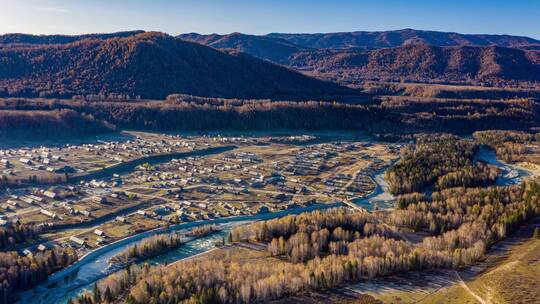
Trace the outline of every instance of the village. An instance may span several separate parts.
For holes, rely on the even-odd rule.
[[[137,132],[126,140],[77,145],[0,150],[3,177],[10,175],[32,176],[34,171],[38,177],[41,171],[51,173],[56,179],[48,184],[27,185],[8,188],[0,194],[0,225],[19,223],[39,227],[40,238],[23,248],[28,254],[52,246],[74,247],[80,255],[115,241],[146,231],[190,222],[269,213],[350,199],[361,198],[373,192],[377,185],[372,177],[387,167],[398,157],[402,144],[373,143],[355,140],[319,142],[312,136],[276,137],[237,137],[213,135],[201,136],[184,136]],[[119,164],[127,164],[136,161],[132,170],[121,170]],[[170,157],[156,161],[151,157],[165,155]],[[212,148],[221,148],[211,153],[203,153]],[[106,170],[109,174],[99,175]]]

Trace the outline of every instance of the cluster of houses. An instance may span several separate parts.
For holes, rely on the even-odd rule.
[[[352,176],[350,174],[346,174],[338,173],[340,174],[336,174],[329,178],[324,181],[324,185],[326,186],[323,192],[327,194],[336,194],[341,191],[350,180],[351,180]]]
[[[99,94],[76,95],[75,94],[72,98],[73,100],[96,101],[122,101],[139,100],[142,98],[138,95],[132,96],[128,94],[114,93],[101,93]]]
[[[69,242],[63,244],[67,246],[71,247],[79,251],[79,255],[81,255],[88,248],[87,239],[88,238],[84,237],[74,235],[69,237]],[[106,243],[108,238],[108,237],[105,233],[105,232],[99,229],[95,229],[91,232],[95,237],[95,238],[97,245],[102,245]]]
[[[269,203],[262,204],[258,203],[240,202],[233,202],[235,203],[221,201],[209,202],[193,202],[186,200],[185,200],[167,205],[168,210],[172,212],[172,214],[170,218],[175,217],[182,222],[186,222],[198,220],[204,220],[220,218],[221,217],[262,214],[292,208],[289,206],[299,206],[294,203],[289,204]]]
[[[51,190],[36,189],[28,192],[23,195],[12,194],[7,197],[4,204],[0,205],[4,209],[16,209],[22,206],[45,206],[51,203],[55,202],[58,197],[58,192]]]
[[[7,158],[3,158],[1,159],[0,160],[0,169],[5,170],[13,167],[13,165],[10,160],[6,159]],[[6,175],[6,173],[9,174],[9,172],[4,172]]]
[[[259,142],[260,141],[256,138],[250,137],[223,137],[218,135],[218,136],[213,137],[213,140],[219,142],[226,144],[255,144]]]
[[[299,143],[306,143],[313,140],[317,139],[317,137],[309,135],[293,135],[291,136],[286,136],[274,137],[270,138],[270,141],[278,143],[290,144]]]
[[[43,252],[48,249],[48,246],[44,244],[39,244],[36,248],[38,252]],[[29,249],[28,248],[23,250],[23,254],[30,257],[31,255],[32,257],[34,253]]]
[[[249,164],[260,163],[263,161],[259,156],[254,153],[250,152],[237,152],[235,153],[230,153],[226,155],[226,156],[222,158],[224,161],[243,164]]]
[[[14,149],[0,150],[0,168],[3,174],[14,175],[20,170],[25,169],[32,171],[41,170],[51,172],[57,171],[64,161],[62,150],[40,147],[42,148],[26,149]],[[20,164],[19,170],[15,170],[16,164]]]
[[[82,219],[88,219],[92,217],[90,209],[95,208],[96,204],[106,205],[108,201],[108,197],[113,198],[119,198],[120,194],[116,193],[104,194],[110,191],[100,189],[94,193],[105,193],[92,195],[91,188],[84,189],[80,186],[57,186],[53,188],[46,189],[34,188],[20,189],[14,194],[7,195],[0,198],[0,207],[4,214],[12,219],[16,218],[19,210],[24,211],[27,218],[31,218],[36,214],[44,215],[47,220],[39,220],[40,217],[36,218],[35,224],[51,225],[55,223],[57,224],[66,219],[73,219],[73,216],[77,216]],[[85,207],[79,207],[84,205]]]
[[[25,171],[41,171],[55,173],[82,173],[102,167],[105,161],[111,165],[146,156],[191,151],[199,144],[194,140],[188,141],[177,136],[167,135],[161,135],[160,139],[150,140],[140,137],[124,141],[111,141],[78,145],[67,144],[60,147],[49,147],[10,149],[0,150],[0,166],[1,174],[10,176]],[[163,140],[164,137],[171,140]]]
[[[316,175],[320,173],[323,167],[326,160],[336,155],[336,152],[330,149],[328,149],[329,145],[319,145],[317,146],[312,146],[301,149],[294,159],[293,162],[286,167],[285,170],[288,174],[299,175],[299,176]]]
[[[134,159],[143,156],[162,154],[168,154],[183,151],[188,151],[193,150],[196,146],[196,142],[190,142],[177,139],[171,140],[158,140],[154,141],[145,139],[140,137],[135,137],[137,138],[124,141],[118,141],[102,142],[98,144],[84,144],[80,146],[69,146],[68,150],[81,150],[87,153],[91,153],[98,155],[102,158],[104,157],[116,163]]]

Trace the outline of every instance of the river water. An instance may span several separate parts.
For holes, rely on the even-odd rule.
[[[120,269],[112,266],[108,263],[109,259],[122,251],[127,247],[133,245],[134,242],[103,254],[93,261],[81,267],[78,271],[66,276],[56,283],[50,283],[32,294],[30,299],[25,299],[25,303],[66,303],[68,299],[74,298],[85,290],[92,290],[94,283]],[[186,258],[209,251],[214,248],[216,243],[226,237],[233,227],[247,222],[240,222],[238,223],[229,223],[220,225],[222,230],[220,232],[201,238],[190,241],[178,248],[156,257],[143,261],[151,265],[168,264]]]
[[[479,150],[475,156],[475,160],[478,160],[497,167],[502,171],[496,181],[496,185],[512,185],[521,183],[525,177],[533,176],[533,173],[524,168],[518,166],[505,163],[498,160],[496,156],[495,151],[485,146],[481,146]]]
[[[374,176],[373,179],[376,185],[376,187],[374,191],[365,197],[352,199],[353,202],[358,205],[369,211],[373,211],[379,209],[386,209],[390,208],[394,206],[395,197],[391,194],[389,190],[389,186],[385,179],[385,175],[386,171],[384,170]]]
[[[321,204],[270,213],[247,216],[241,216],[193,222],[171,226],[169,231],[162,230],[148,231],[100,248],[89,254],[73,265],[50,276],[48,281],[26,292],[20,294],[21,298],[20,303],[37,304],[65,304],[67,300],[76,296],[86,289],[92,289],[93,284],[101,279],[118,270],[110,267],[108,260],[130,246],[149,236],[170,231],[180,231],[198,226],[210,224],[219,224],[222,228],[221,232],[188,242],[183,246],[160,256],[144,261],[152,264],[169,263],[198,254],[205,252],[215,247],[216,242],[226,236],[232,227],[250,222],[275,218],[299,213],[325,209],[340,206],[340,202],[329,204]]]

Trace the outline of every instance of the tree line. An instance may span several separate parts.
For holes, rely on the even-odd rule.
[[[540,133],[534,134],[517,131],[491,130],[488,131],[480,131],[473,133],[474,139],[479,143],[488,146],[494,150],[498,158],[511,163],[525,160],[529,145],[540,142]]]
[[[163,253],[181,246],[185,244],[185,238],[179,234],[174,233],[166,235],[162,234],[152,236],[144,239],[140,242],[127,248],[115,256],[111,258],[111,262],[127,264],[157,256]]]
[[[469,133],[474,131],[498,128],[524,129],[538,125],[540,121],[537,102],[533,100],[521,101],[479,101],[461,100],[433,101],[401,99],[383,99],[381,103],[348,104],[344,103],[317,101],[285,101],[209,98],[181,95],[172,95],[166,100],[131,100],[123,101],[105,98],[94,100],[27,99],[17,98],[0,99],[0,109],[5,111],[32,112],[52,113],[62,110],[71,110],[90,119],[89,124],[92,119],[105,128],[92,128],[70,124],[68,118],[61,118],[66,121],[44,120],[43,130],[48,130],[59,124],[70,125],[67,135],[77,132],[84,134],[91,132],[101,132],[113,129],[158,130],[162,131],[230,129],[237,130],[259,130],[280,128],[313,130],[344,129],[365,130],[378,135],[385,134],[404,135],[416,133],[420,131],[431,132]],[[56,135],[33,127],[34,121],[29,119],[28,130],[42,137]],[[5,135],[16,134],[7,131]]]
[[[187,231],[186,236],[191,237],[198,238],[202,237],[207,236],[216,232],[220,231],[220,229],[217,225],[213,225],[212,224],[208,225],[204,225],[196,227],[192,229],[188,232]]]
[[[436,185],[438,189],[445,189],[455,187],[484,187],[496,182],[499,172],[498,167],[487,165],[481,162],[477,162],[476,164],[464,167],[455,171],[447,173],[437,178]]]
[[[231,231],[231,238],[232,242],[246,241],[267,242],[268,252],[273,256],[283,257],[294,263],[305,262],[316,257],[321,257],[330,254],[348,254],[347,245],[355,240],[376,235],[399,239],[399,236],[386,226],[379,224],[376,218],[368,214],[355,213],[345,209],[336,209],[323,212],[317,211],[303,215],[295,216],[288,216],[246,226],[237,227]]]
[[[446,232],[453,231],[468,223],[479,222],[483,223],[496,234],[488,238],[492,240],[506,235],[507,231],[512,231],[518,223],[538,213],[537,198],[533,196],[538,192],[538,185],[532,181],[520,185],[499,187],[475,188],[453,188],[434,193],[429,197],[424,195],[412,194],[402,198],[401,209],[397,209],[390,213],[387,219],[391,224],[419,231],[429,232],[434,235],[441,235]],[[462,231],[467,234],[467,230]]]
[[[22,138],[57,138],[61,136],[66,138],[83,136],[93,134],[111,132],[115,128],[110,124],[96,119],[90,114],[80,113],[70,109],[56,109],[54,110],[0,110],[0,138],[15,139]]]

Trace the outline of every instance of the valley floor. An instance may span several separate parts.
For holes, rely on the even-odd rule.
[[[486,259],[477,265],[459,271],[449,270],[440,270],[417,272],[374,279],[367,282],[356,283],[345,287],[319,292],[312,292],[271,302],[278,304],[298,303],[303,304],[319,303],[368,304],[376,303],[403,304],[415,303],[426,304],[434,303],[467,304],[540,303],[540,240],[532,237],[534,228],[540,226],[540,218],[537,218],[514,235],[492,247]],[[271,263],[273,257],[269,257],[263,244],[241,243],[236,243],[195,257],[202,259],[228,260],[240,263]]]

